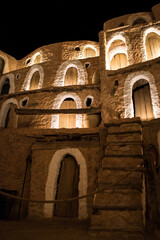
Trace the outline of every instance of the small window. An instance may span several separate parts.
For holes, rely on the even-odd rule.
[[[91,106],[93,101],[92,97],[87,97],[86,102],[86,106],[89,107]]]
[[[27,106],[29,101],[29,97],[26,97],[20,100],[20,106],[23,107]]]
[[[28,58],[26,61],[27,66],[31,61],[31,58]]]

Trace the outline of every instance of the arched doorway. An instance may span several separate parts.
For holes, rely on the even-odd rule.
[[[79,193],[78,189],[79,177],[79,167],[76,161],[73,156],[69,155],[66,155],[61,162],[61,164],[57,182],[57,187],[56,200],[66,199],[76,197],[78,197]],[[74,201],[64,202],[55,204],[53,216],[63,217],[67,217],[71,218],[72,217],[78,217],[78,199]]]
[[[35,71],[32,76],[30,83],[30,87],[29,90],[33,90],[38,89],[40,77],[40,75],[39,71]]]
[[[148,81],[142,79],[134,83],[133,87],[132,98],[133,96],[134,114],[135,117],[139,117],[143,120],[150,120],[154,118],[152,103],[150,91],[150,87]]]
[[[65,77],[64,86],[73,85],[77,85],[78,83],[78,73],[76,68],[74,67],[70,67],[67,71]]]
[[[76,114],[60,114],[59,117],[59,128],[76,128]],[[60,109],[76,109],[76,101],[75,103],[74,99],[70,98],[66,98],[62,103],[60,107]]]
[[[4,81],[4,82],[2,86],[1,93],[1,95],[9,94],[10,86],[10,82],[8,78]]]
[[[150,60],[156,58],[160,56],[160,36],[157,34],[153,32],[152,32],[148,34],[146,38],[145,45],[146,45],[146,49],[147,59]]]

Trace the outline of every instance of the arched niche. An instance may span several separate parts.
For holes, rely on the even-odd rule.
[[[95,72],[94,73],[92,79],[92,84],[95,84],[100,83],[100,71],[98,70]]]
[[[84,50],[83,54],[84,58],[87,58],[96,57],[96,51],[94,49],[90,47],[86,47]]]
[[[133,97],[132,99],[133,94],[133,92],[132,94],[134,84],[138,81],[142,79],[147,81],[149,83],[151,98],[152,102],[153,112],[155,118],[159,118],[160,116],[159,98],[157,88],[155,84],[155,80],[153,76],[150,72],[146,71],[139,71],[129,74],[125,81],[124,88],[124,104],[125,114],[125,118],[130,118],[134,117],[134,112]]]
[[[16,99],[8,99],[8,100],[4,102],[1,108],[0,113],[0,127],[6,128],[8,127],[12,127],[16,128],[17,126],[17,122],[18,118],[15,112],[15,109],[18,108],[18,103]]]
[[[77,85],[78,83],[78,73],[76,68],[75,67],[72,67],[68,68],[68,69],[65,76],[64,86],[73,85]]]
[[[32,76],[30,81],[30,85],[29,90],[33,90],[38,89],[40,77],[40,75],[39,71],[35,71]]]
[[[59,117],[59,128],[76,128],[76,114],[60,114]],[[60,109],[76,109],[76,103],[73,98],[66,98],[62,103],[60,107]]]
[[[114,40],[111,44],[108,50],[108,56],[110,63],[110,70],[116,70],[127,66],[128,64],[127,55],[127,51],[125,43],[123,40],[117,39],[118,40]]]
[[[1,56],[0,59],[0,75],[4,74],[3,73],[5,62],[3,58]]]
[[[64,100],[68,98],[70,99],[74,99],[74,100],[76,104],[76,108],[82,108],[82,102],[80,98],[77,94],[72,92],[66,93],[67,92],[63,92],[59,94],[55,97],[53,105],[53,107],[51,108],[56,109],[60,109],[61,106]],[[59,128],[59,116],[61,116],[57,114],[52,116],[51,124],[51,128]],[[82,114],[77,114],[76,117],[76,128],[81,128],[82,126]]]
[[[10,86],[10,82],[8,78],[6,78],[1,88],[1,92],[0,95],[2,95],[9,94]]]
[[[149,32],[151,33],[148,33],[145,40],[146,54],[147,60],[150,60],[156,58],[160,56],[160,35],[158,35],[158,34],[154,32]]]
[[[136,117],[140,117],[142,121],[149,120],[153,119],[154,118],[153,109],[152,103],[150,90],[150,86],[148,81],[144,79],[139,79],[141,80],[136,81],[133,86],[132,92],[132,96],[134,108],[134,116]]]
[[[141,17],[139,17],[135,20],[134,21],[132,24],[132,26],[135,26],[136,25],[148,23],[149,22],[145,19]]]

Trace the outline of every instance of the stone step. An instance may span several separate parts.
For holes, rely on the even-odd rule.
[[[130,156],[131,157],[126,156],[120,157],[113,157],[115,156],[109,157],[105,156],[102,160],[102,168],[106,168],[118,166],[119,167],[125,167],[127,166],[129,168],[138,168],[142,166],[143,166],[143,162],[144,162],[143,158],[139,158]]]
[[[113,190],[106,190],[103,192],[96,194],[96,197],[94,203],[94,208],[108,207],[114,208],[118,207],[123,208],[135,208],[140,209],[142,208],[141,199],[141,192],[137,190],[133,189],[117,189]]]
[[[109,170],[103,169],[105,170],[99,170],[98,175],[98,184],[106,184],[106,186],[110,184],[114,184],[133,185],[142,185],[143,177],[143,173],[141,172],[135,171],[131,171],[113,170]]]
[[[127,133],[131,132],[129,133],[138,132],[142,132],[142,128],[141,124],[137,123],[125,123],[120,125],[114,126],[112,126],[108,127],[108,133],[126,133],[127,131]]]
[[[105,151],[105,156],[134,156],[143,156],[143,150],[142,145],[138,143],[139,144],[121,144],[111,145],[107,145]]]
[[[124,230],[130,228],[135,230],[133,231],[141,231],[143,228],[143,222],[142,211],[140,210],[129,210],[131,211],[125,210],[99,210],[97,214],[95,212],[95,215],[92,214],[91,219],[91,228],[101,229],[101,228],[109,230]]]
[[[89,232],[89,240],[144,240],[145,238],[143,232],[127,231],[109,231],[97,230],[99,231],[95,231]]]
[[[131,142],[135,143],[133,142],[141,142],[142,140],[142,136],[141,132],[134,132],[132,133],[126,133],[116,134],[118,133],[114,134],[116,133],[112,134],[108,134],[106,138],[106,142],[109,143],[121,143],[125,142],[126,143]]]

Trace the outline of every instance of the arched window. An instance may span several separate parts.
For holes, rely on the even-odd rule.
[[[5,63],[3,58],[0,57],[0,74],[3,74],[4,67],[4,63]]]
[[[60,114],[59,117],[59,128],[76,128],[76,114]],[[76,109],[76,102],[71,98],[66,98],[62,103],[60,107],[60,109]]]
[[[92,84],[96,84],[100,82],[100,71],[98,70],[95,72],[94,73],[92,79]]]
[[[127,66],[128,64],[127,55],[127,51],[125,43],[123,40],[116,40],[112,42],[109,48],[108,52],[108,56],[110,63],[110,70],[116,70]]]
[[[146,49],[147,59],[150,60],[156,58],[160,56],[160,36],[158,34],[151,32],[153,33],[149,33],[146,37],[146,43],[145,41]]]
[[[78,73],[76,68],[74,67],[70,67],[67,71],[65,77],[65,79],[64,86],[73,85],[77,85],[78,83]]]
[[[148,81],[142,79],[138,81],[133,85],[133,90],[132,94],[134,109],[134,115],[135,117],[139,117],[143,120],[150,120],[154,118],[152,103],[150,91],[150,87]]]
[[[143,18],[139,18],[135,20],[132,25],[134,26],[135,25],[147,23],[147,21]]]
[[[40,75],[39,71],[35,71],[32,76],[30,83],[30,87],[29,90],[33,90],[38,89],[40,77]]]
[[[84,50],[84,58],[88,58],[95,57],[96,56],[96,52],[93,48],[89,47],[86,47]]]
[[[10,86],[10,82],[8,78],[4,81],[4,82],[2,86],[1,93],[1,95],[9,94]]]
[[[79,167],[74,157],[70,155],[66,155],[61,162],[61,164],[57,182],[57,187],[56,200],[72,198],[80,196],[79,195],[78,185],[79,183]],[[72,217],[78,217],[78,200],[74,200],[76,201],[64,202],[60,203],[60,202],[55,204],[54,211],[54,216],[71,218]]]

